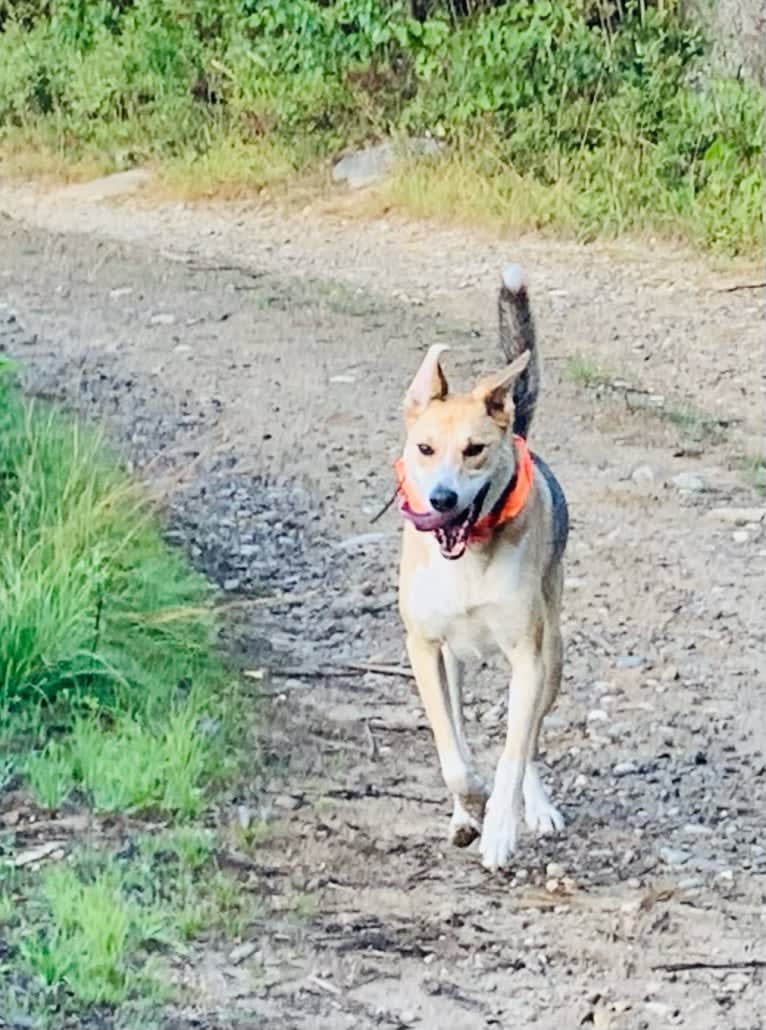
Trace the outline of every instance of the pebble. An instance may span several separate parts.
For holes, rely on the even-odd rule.
[[[634,774],[639,770],[637,766],[632,760],[626,760],[617,763],[613,768],[613,774],[618,777],[621,777]]]
[[[746,530],[737,530],[732,534],[732,538],[735,543],[742,544],[747,543],[750,538],[750,533]]]
[[[668,865],[675,866],[685,865],[688,861],[690,856],[687,852],[680,849],[669,847],[663,847],[659,849],[660,858]]]
[[[707,488],[705,480],[700,475],[690,472],[681,472],[674,476],[672,481],[675,486],[681,491],[692,493],[699,493],[704,492]]]
[[[546,877],[551,880],[557,880],[561,879],[567,874],[564,866],[556,862],[549,862],[546,866]]]
[[[696,890],[704,886],[704,881],[701,877],[695,876],[689,876],[679,880],[677,885],[680,890],[687,891]]]
[[[703,824],[699,824],[687,823],[683,828],[682,832],[687,835],[692,836],[704,836],[712,834],[711,828]]]
[[[616,657],[615,662],[616,668],[629,669],[641,667],[644,663],[644,659],[640,656],[632,655],[624,655]]]
[[[233,949],[228,956],[229,962],[235,965],[239,964],[254,954],[257,950],[258,946],[256,942],[244,942]]]
[[[632,481],[638,485],[646,485],[654,482],[655,476],[653,469],[648,465],[644,464],[636,467],[631,474]]]
[[[174,324],[176,319],[174,315],[170,313],[158,313],[153,315],[152,315],[149,321],[150,325],[166,326]]]
[[[653,1015],[664,1019],[670,1016],[672,1012],[672,1008],[667,1004],[655,1001],[646,1002],[644,1006],[647,1012]]]

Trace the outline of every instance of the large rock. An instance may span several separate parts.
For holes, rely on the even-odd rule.
[[[413,139],[403,144],[395,144],[389,141],[363,148],[345,156],[334,165],[332,173],[333,181],[344,182],[353,189],[363,188],[381,180],[399,159],[411,157],[434,156],[440,152],[440,145],[434,140],[429,138]]]

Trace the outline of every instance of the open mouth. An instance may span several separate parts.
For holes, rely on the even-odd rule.
[[[417,530],[423,532],[433,532],[439,545],[442,556],[449,560],[459,559],[465,552],[473,527],[477,520],[484,500],[488,491],[487,483],[478,493],[468,508],[459,513],[439,513],[435,512],[419,513],[412,510],[407,502],[403,501],[401,505],[401,513],[411,521]]]

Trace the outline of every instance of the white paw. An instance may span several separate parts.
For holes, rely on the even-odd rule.
[[[520,820],[514,812],[507,794],[497,797],[493,795],[487,804],[481,837],[480,848],[482,863],[487,870],[494,871],[507,867],[515,849],[518,837]]]
[[[528,828],[539,835],[545,835],[564,829],[565,822],[561,814],[551,802],[540,779],[535,767],[530,763],[525,774],[523,791],[525,811],[525,821]]]
[[[449,827],[448,839],[451,844],[463,848],[467,847],[481,834],[481,820],[475,817],[464,807],[459,798],[455,798],[454,808]]]
[[[565,825],[565,820],[556,807],[546,798],[533,805],[525,804],[525,821],[529,830],[540,835],[547,835],[562,830]]]

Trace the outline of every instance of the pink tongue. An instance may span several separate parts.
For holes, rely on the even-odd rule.
[[[417,530],[427,532],[441,530],[445,524],[446,518],[444,515],[437,513],[420,513],[414,512],[406,501],[403,501],[400,506],[401,514],[412,522]]]

